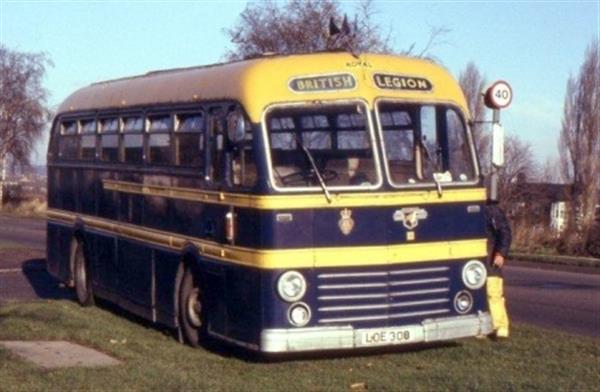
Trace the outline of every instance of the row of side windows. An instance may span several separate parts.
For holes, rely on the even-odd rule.
[[[56,157],[60,160],[75,160],[136,163],[169,164],[192,167],[202,167],[204,163],[203,156],[206,123],[204,112],[187,112],[150,115],[128,115],[108,117],[69,119],[60,121],[54,134],[58,139],[58,153]]]

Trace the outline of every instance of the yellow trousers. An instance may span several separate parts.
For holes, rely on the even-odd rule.
[[[503,278],[498,276],[489,276],[487,279],[487,295],[489,308],[492,319],[494,329],[497,337],[509,337],[509,321],[505,306],[505,301],[503,293]]]

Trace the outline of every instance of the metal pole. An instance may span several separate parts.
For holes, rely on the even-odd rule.
[[[498,175],[499,168],[492,163],[491,167],[490,180],[489,199],[492,201],[499,201],[498,195],[498,191],[499,173]],[[500,123],[500,109],[493,109],[493,118],[492,123]]]

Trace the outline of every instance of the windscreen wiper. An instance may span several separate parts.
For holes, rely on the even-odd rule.
[[[433,172],[432,177],[437,189],[438,197],[442,197],[442,192],[443,192],[441,183],[444,179],[443,175],[441,176],[439,175],[443,173]],[[425,143],[424,144],[422,140],[418,142],[421,146],[421,150],[424,151],[424,155],[427,160],[435,166],[435,170],[439,169],[437,162],[434,161],[428,148]]]
[[[303,144],[301,139],[297,133],[295,134],[297,142],[303,150],[309,161],[317,178],[326,198],[327,202],[331,204],[332,199],[321,174],[319,170],[309,149]]]

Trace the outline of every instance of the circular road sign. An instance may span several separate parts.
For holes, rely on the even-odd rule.
[[[512,89],[508,83],[504,81],[497,81],[490,86],[487,90],[485,96],[485,105],[493,109],[502,109],[508,107],[511,103],[513,95],[512,93]]]

